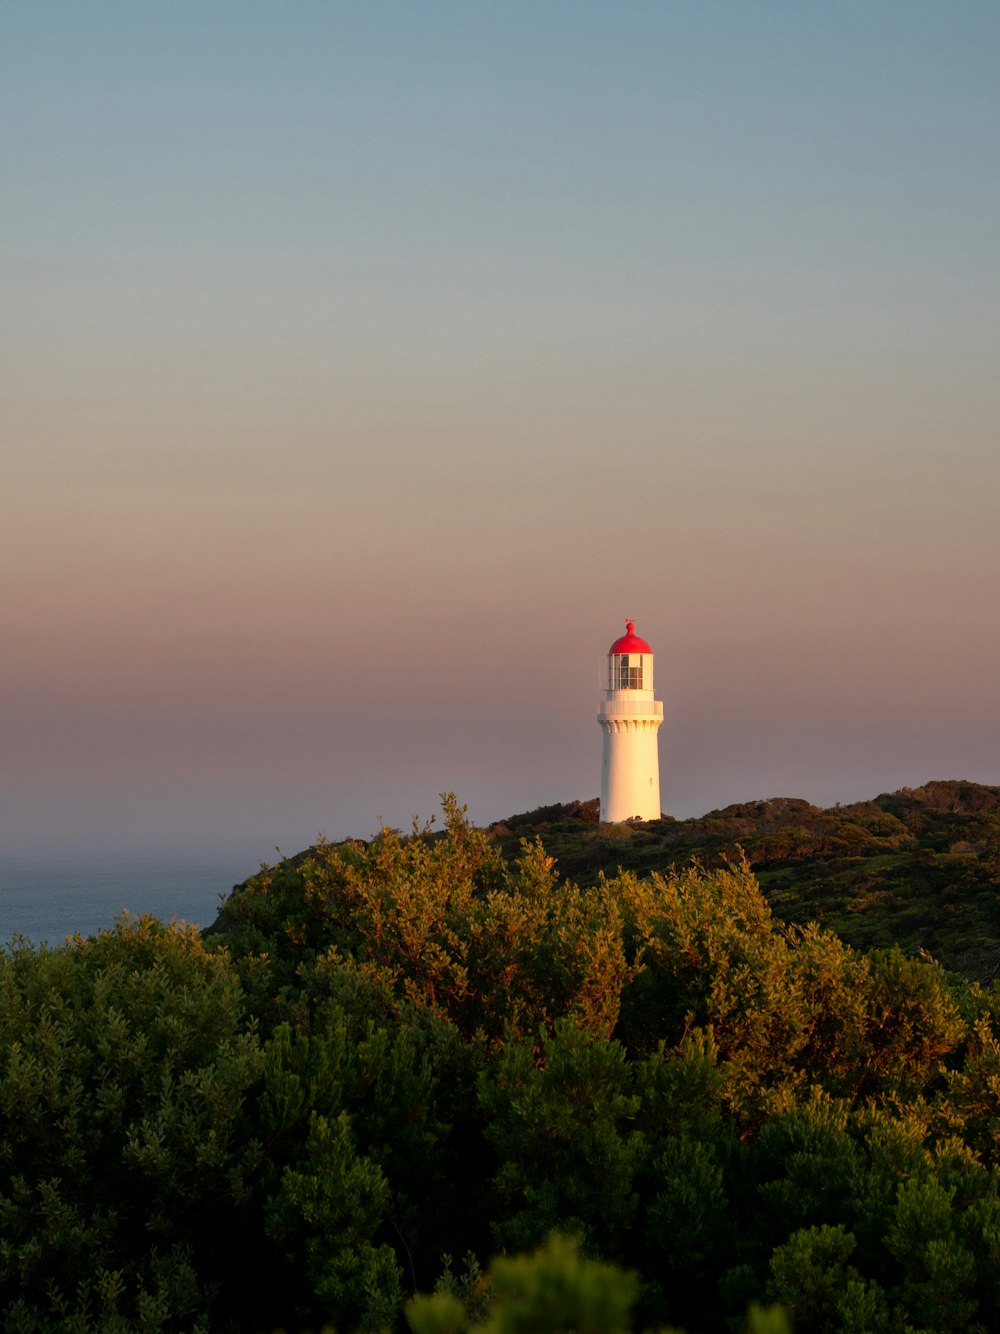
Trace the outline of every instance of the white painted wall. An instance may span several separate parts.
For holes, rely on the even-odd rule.
[[[658,732],[663,720],[663,704],[654,699],[652,689],[634,690],[607,689],[599,705],[598,720],[603,732],[603,750],[600,818],[602,822],[620,822],[632,818],[657,819],[661,816],[658,751]],[[643,655],[644,680],[652,681],[652,655]],[[609,682],[614,679],[612,659],[609,654]]]

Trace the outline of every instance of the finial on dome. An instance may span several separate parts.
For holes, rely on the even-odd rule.
[[[626,629],[628,634],[634,634],[634,621],[630,618],[626,618]]]

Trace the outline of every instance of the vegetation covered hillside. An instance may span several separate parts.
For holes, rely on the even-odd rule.
[[[597,800],[547,807],[508,819],[490,831],[508,856],[524,836],[539,837],[564,874],[587,886],[623,868],[643,875],[698,860],[710,868],[743,852],[774,911],[787,923],[816,921],[835,931],[846,942],[862,949],[898,945],[908,953],[928,950],[946,967],[985,982],[1000,977],[1000,788],[956,781],[938,781],[845,806],[822,810],[800,799],[777,799],[729,806],[696,819],[599,826]]]
[[[534,1331],[683,1329],[695,1334],[741,1330],[753,1305],[782,1307],[801,1331],[1000,1331],[1000,995],[895,949],[857,951],[821,927],[785,925],[773,914],[747,862],[608,876],[581,885],[565,877],[544,843],[527,840],[506,856],[501,837],[474,829],[448,798],[443,831],[384,832],[369,844],[323,845],[259,874],[231,895],[211,936],[142,919],[55,950],[14,942],[0,961],[0,1326],[14,1334],[117,1334],[292,1330]]]

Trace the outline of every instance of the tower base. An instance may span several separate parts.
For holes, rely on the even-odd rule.
[[[618,823],[631,819],[655,820],[661,817],[657,732],[662,722],[661,716],[627,717],[598,716],[603,735],[603,751],[600,818],[602,822]]]

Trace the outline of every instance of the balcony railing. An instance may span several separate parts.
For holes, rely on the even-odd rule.
[[[661,700],[620,698],[601,701],[599,705],[599,717],[605,718],[646,717],[663,718],[663,704]]]

